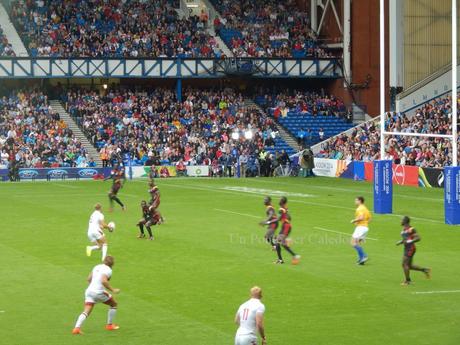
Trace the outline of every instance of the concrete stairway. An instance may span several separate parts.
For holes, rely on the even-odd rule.
[[[298,152],[302,149],[295,138],[283,127],[277,123],[275,121],[275,124],[279,133],[280,137],[290,146],[296,151]],[[265,111],[256,103],[251,99],[245,99],[245,104],[247,107],[251,107],[255,108],[261,113],[265,115],[266,115]]]
[[[50,100],[50,104],[55,112],[59,113],[60,117],[67,125],[73,132],[76,138],[80,140],[83,146],[96,163],[98,167],[102,167],[102,162],[100,158],[97,150],[91,143],[69,114],[64,108],[59,100]]]
[[[213,23],[215,16],[222,20],[222,17],[209,0],[202,0],[209,12],[209,16],[208,27],[209,27],[208,32],[215,37],[218,44],[221,49],[227,58],[228,57],[234,57],[234,56],[231,50],[225,43],[221,38],[220,36],[216,34]]]
[[[4,33],[12,47],[17,57],[29,57],[27,50],[22,41],[13,24],[10,19],[8,14],[4,6],[0,3],[0,25]]]

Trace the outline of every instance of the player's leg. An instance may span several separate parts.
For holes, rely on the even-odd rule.
[[[118,197],[117,194],[119,190],[119,187],[115,187],[115,189],[114,187],[111,193],[112,195],[112,204],[113,202],[114,201],[121,206],[124,211],[125,207],[125,206]]]
[[[275,247],[278,259],[274,262],[277,264],[282,264],[284,263],[281,252],[281,244],[284,240],[284,239],[283,235],[279,235],[276,241],[276,247]]]
[[[405,279],[404,282],[400,285],[409,285],[411,282],[410,273],[410,269],[412,258],[406,255],[403,256],[402,265]]]
[[[351,244],[356,251],[358,255],[358,259],[357,263],[360,264],[364,264],[367,260],[367,254],[365,253],[361,244],[364,240],[367,233],[367,228],[359,226],[357,227],[356,227],[351,240]]]
[[[113,212],[114,204],[113,198],[114,196],[113,191],[111,190],[108,195],[110,207],[109,208],[109,212]]]
[[[119,326],[113,323],[117,310],[118,303],[117,305],[117,303],[111,295],[110,298],[105,302],[103,302],[109,306],[106,328],[108,330],[115,330],[119,329]]]
[[[269,225],[268,229],[264,237],[268,244],[274,249],[275,249],[274,236],[275,229],[274,228],[272,225]]]
[[[282,229],[283,239],[281,243],[282,247],[292,256],[292,264],[298,264],[300,261],[300,255],[297,255],[290,247],[290,243],[288,242],[290,233],[291,231],[291,225],[289,224],[285,224]]]
[[[89,239],[94,245],[86,247],[86,253],[88,257],[91,256],[93,250],[100,250],[101,248],[101,247],[98,242],[98,241],[102,236],[102,234],[98,233],[90,233],[88,236]]]
[[[106,256],[107,256],[108,248],[108,244],[106,239],[105,236],[102,236],[101,238],[97,240],[97,244],[101,247],[102,251],[102,260],[103,262]]]
[[[154,220],[152,219],[150,219],[146,224],[146,228],[148,232],[149,236],[149,240],[154,240],[153,234],[151,228],[151,226],[156,224]]]
[[[415,254],[415,250],[413,250],[410,260],[409,265],[409,270],[420,271],[424,273],[428,280],[429,279],[431,278],[431,270],[432,269],[419,266],[413,264],[413,258]]]
[[[144,218],[140,220],[137,225],[138,226],[140,230],[140,235],[139,233],[138,238],[145,238],[144,227],[144,226],[146,222],[146,221]]]
[[[81,329],[82,325],[87,318],[89,317],[96,302],[93,298],[87,291],[85,294],[85,303],[84,310],[78,317],[76,323],[72,332],[72,334],[82,334]]]

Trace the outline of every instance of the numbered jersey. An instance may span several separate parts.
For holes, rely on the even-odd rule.
[[[257,335],[256,322],[256,314],[264,314],[265,310],[265,306],[261,302],[259,299],[252,298],[240,306],[237,312],[239,316],[240,324],[236,334],[237,336],[248,335]]]
[[[96,210],[91,214],[89,221],[88,228],[88,233],[96,233],[102,231],[101,228],[101,224],[104,220],[104,216],[100,211]]]

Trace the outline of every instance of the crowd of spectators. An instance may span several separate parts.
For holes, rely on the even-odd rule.
[[[178,101],[174,90],[159,88],[146,91],[137,91],[121,88],[107,90],[104,95],[94,91],[79,89],[69,91],[65,98],[69,112],[74,117],[90,140],[99,148],[102,160],[107,164],[129,154],[136,163],[146,165],[174,164],[181,162],[187,165],[210,165],[215,174],[233,173],[231,168],[239,160],[243,160],[247,167],[253,167],[266,146],[273,146],[276,135],[276,128],[272,119],[264,116],[255,109],[246,106],[242,95],[230,89],[216,91],[191,89],[184,90],[182,103]]]
[[[175,9],[179,5],[173,0],[120,0],[39,0],[35,1],[17,0],[12,3],[11,17],[28,46],[31,56],[48,57],[117,57],[121,58],[136,57],[220,57],[222,52],[215,39],[206,30],[207,20],[197,16],[181,19]]]
[[[9,42],[3,31],[2,27],[0,25],[0,57],[12,57],[16,56],[11,44]]]
[[[441,138],[393,135],[385,137],[385,145],[386,159],[391,159],[398,164],[437,168],[452,164],[452,145],[450,140]],[[432,134],[452,134],[451,119],[451,97],[446,97],[433,100],[417,110],[412,117],[405,114],[393,113],[386,114],[385,129],[391,132]],[[357,127],[351,133],[340,135],[331,139],[324,144],[318,156],[327,158],[351,160],[370,161],[380,158],[380,128],[378,122],[372,121]]]
[[[48,167],[84,167],[94,165],[93,161],[87,154],[80,141],[76,139],[72,132],[49,105],[47,96],[41,92],[36,90],[29,91],[16,91],[7,96],[0,98],[0,140],[1,166],[7,167],[13,164],[19,167],[33,167],[37,168]]]
[[[260,104],[272,113],[276,119],[280,117],[286,117],[289,112],[293,112],[301,114],[310,114],[314,116],[331,116],[347,118],[351,115],[347,110],[343,101],[339,98],[333,95],[327,94],[325,90],[315,91],[296,90],[294,89],[275,93],[264,90],[258,90],[260,96],[256,98]]]
[[[223,18],[214,18],[214,28],[220,33],[235,56],[242,57],[281,57],[285,58],[294,57],[314,57],[323,58],[332,57],[331,53],[319,46],[317,37],[311,29],[308,14],[303,12],[299,9],[295,0],[244,0],[240,1],[224,0],[212,0],[212,2]]]

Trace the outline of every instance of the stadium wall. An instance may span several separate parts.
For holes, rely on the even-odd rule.
[[[346,104],[355,103],[359,105],[365,104],[367,107],[367,113],[372,116],[377,116],[379,112],[380,67],[379,62],[380,51],[379,46],[379,2],[366,0],[353,0],[352,5],[351,32],[352,84],[348,88],[344,83],[343,79],[334,81],[329,92],[343,98]],[[389,107],[389,96],[390,92],[389,83],[389,31],[388,2],[386,2],[386,68],[386,98],[387,110]],[[366,86],[366,79],[370,82]],[[354,38],[359,36],[359,40]]]
[[[397,97],[396,106],[396,111],[410,113],[408,114],[413,114],[418,107],[438,97],[444,96],[452,90],[452,84],[451,80],[452,74],[451,66],[447,66],[437,73],[420,82],[420,86],[416,87],[410,88]],[[460,68],[457,73],[459,82],[460,82]]]

